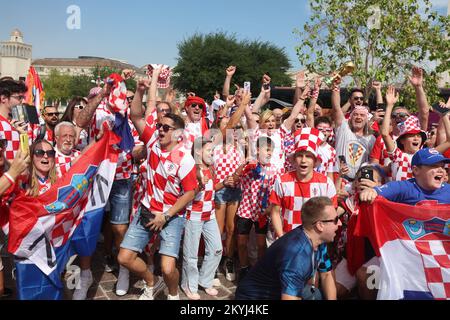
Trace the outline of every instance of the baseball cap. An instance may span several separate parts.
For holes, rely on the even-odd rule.
[[[415,153],[412,159],[411,165],[413,166],[426,165],[433,165],[440,162],[449,163],[450,163],[450,159],[446,158],[434,148],[423,148]]]

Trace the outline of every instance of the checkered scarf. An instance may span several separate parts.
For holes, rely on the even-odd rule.
[[[169,87],[170,86],[170,82],[173,71],[171,70],[169,66],[165,65],[157,64],[149,64],[147,67],[147,75],[152,76],[153,72],[153,70],[158,68],[162,66],[162,69],[157,80],[157,88],[165,89]]]
[[[108,101],[110,107],[115,113],[119,113],[124,117],[128,108],[127,95],[127,89],[123,78],[118,74],[114,73],[109,76],[107,80],[112,86],[111,92]]]

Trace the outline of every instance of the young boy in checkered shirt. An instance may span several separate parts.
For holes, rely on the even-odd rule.
[[[323,136],[317,128],[304,128],[295,132],[295,147],[294,152],[289,156],[293,156],[297,169],[289,172],[277,178],[274,185],[268,202],[273,205],[271,211],[271,219],[276,237],[279,238],[288,232],[296,228],[302,224],[301,217],[301,208],[304,203],[311,198],[322,196],[328,197],[333,200],[333,203],[337,206],[336,190],[333,181],[329,178],[313,170],[319,160],[318,155],[318,147],[323,140]]]
[[[268,229],[268,221],[266,211],[268,208],[268,198],[275,180],[278,170],[270,161],[274,148],[274,143],[269,137],[260,137],[257,141],[256,145],[257,151],[257,159],[256,163],[247,164],[241,167],[238,173],[240,176],[241,189],[243,189],[242,200],[238,209],[236,223],[238,248],[240,268],[239,276],[238,280],[243,279],[249,270],[248,251],[249,235],[253,225],[255,229],[258,252],[258,260],[262,257],[266,248],[266,236]]]
[[[192,149],[192,155],[196,161],[198,187],[195,189],[196,194],[195,198],[186,208],[186,221],[184,233],[183,250],[183,262],[181,287],[190,300],[199,300],[201,296],[197,293],[199,285],[203,287],[206,293],[211,296],[215,296],[219,293],[213,286],[215,271],[219,266],[222,255],[222,246],[221,235],[215,215],[214,196],[216,190],[224,186],[220,183],[214,186],[214,174],[212,165],[213,161],[213,142],[200,137],[195,140]],[[198,258],[198,251],[201,235],[205,241],[205,254],[200,273],[197,266]]]

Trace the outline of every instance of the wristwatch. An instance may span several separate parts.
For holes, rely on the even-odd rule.
[[[165,217],[165,222],[168,223],[171,218],[171,216],[167,213],[169,212],[165,212],[164,214],[163,212],[164,219]]]

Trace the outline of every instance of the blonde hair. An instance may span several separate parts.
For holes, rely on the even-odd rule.
[[[29,193],[31,197],[35,197],[39,196],[39,177],[38,179],[37,171],[33,164],[34,151],[36,150],[37,146],[41,144],[46,143],[53,148],[50,142],[49,142],[45,140],[36,140],[32,145],[30,148],[30,154],[32,158],[30,164],[30,168],[29,173],[30,171],[29,182]],[[50,169],[49,173],[48,178],[50,181],[51,185],[52,185],[56,182],[57,178],[56,169],[55,165]]]
[[[274,116],[272,111],[270,110],[267,110],[263,111],[260,115],[260,121],[259,119],[260,128],[270,117]]]

